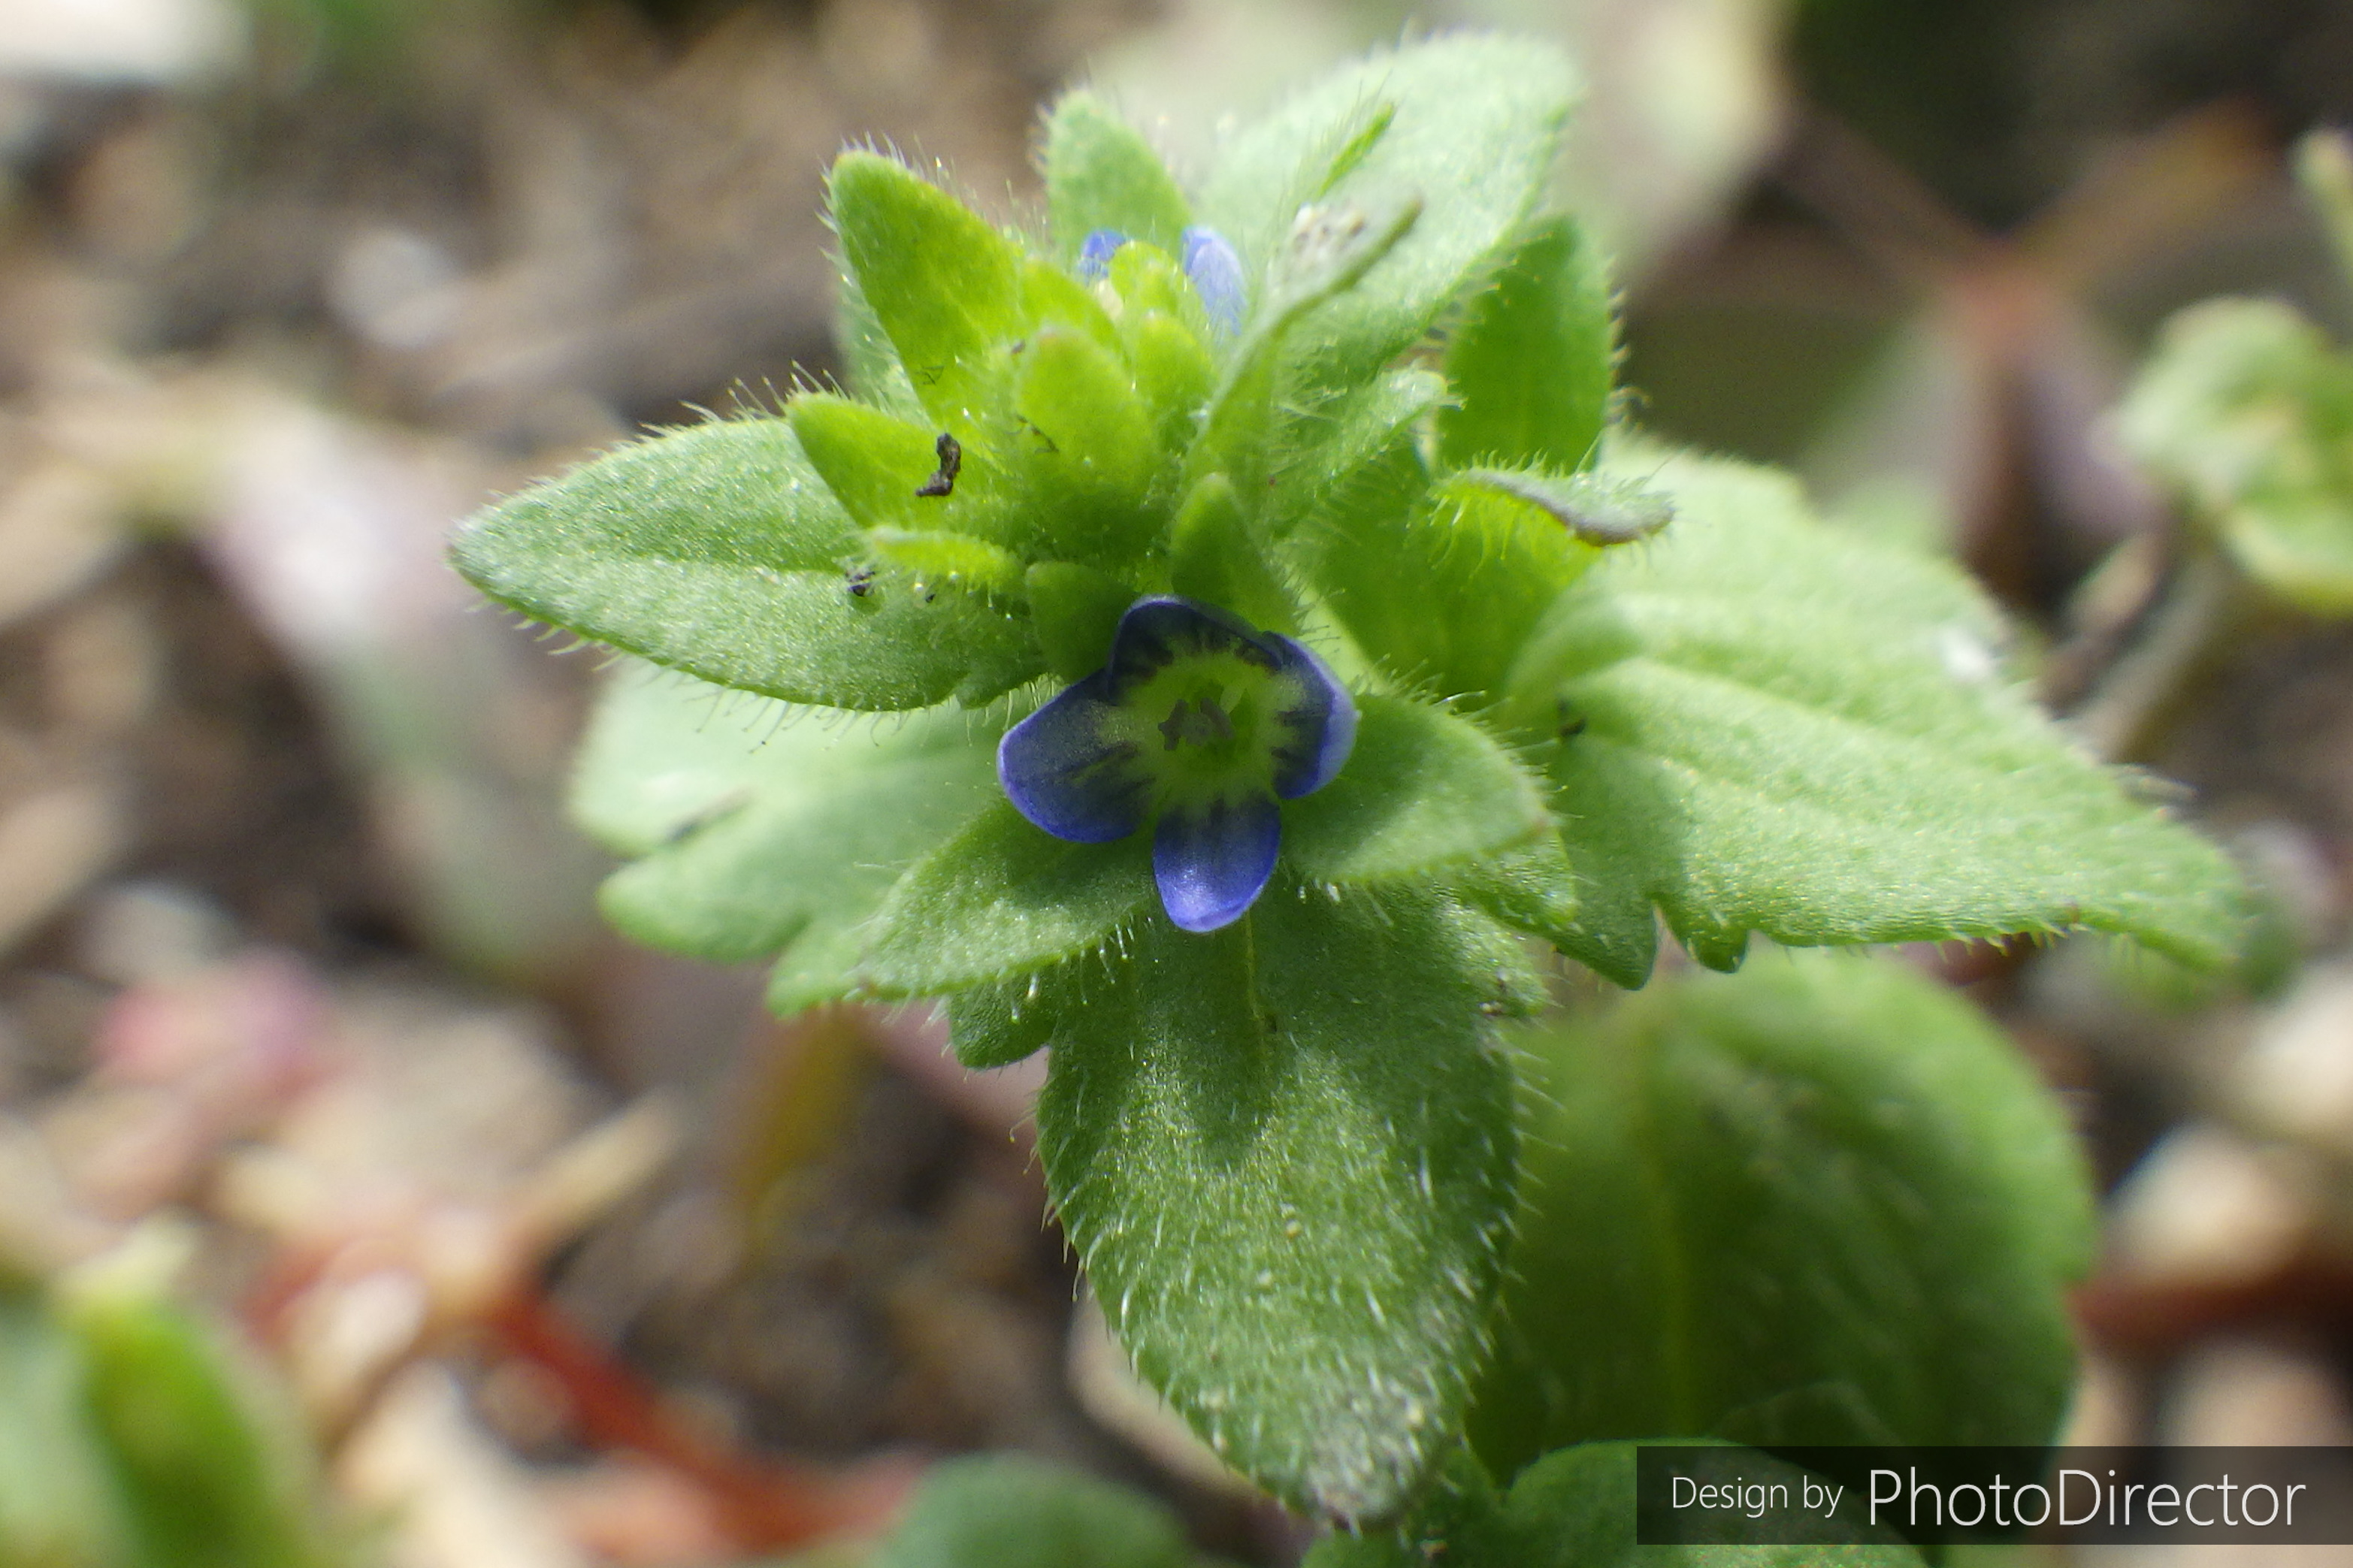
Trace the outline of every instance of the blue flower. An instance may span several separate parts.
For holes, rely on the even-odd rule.
[[[1082,278],[1091,282],[1102,281],[1107,277],[1112,257],[1128,242],[1128,236],[1117,230],[1103,228],[1092,231],[1084,237],[1077,260],[1077,271]]]
[[[1195,288],[1213,322],[1229,334],[1239,331],[1246,313],[1247,291],[1240,259],[1229,243],[1213,228],[1197,226],[1186,228],[1182,234],[1182,268]]]
[[[1181,233],[1181,266],[1214,325],[1229,335],[1240,330],[1247,311],[1247,287],[1240,257],[1229,241],[1214,228],[1193,225]],[[1112,258],[1130,239],[1119,230],[1104,228],[1092,231],[1083,239],[1075,267],[1080,276],[1090,282],[1100,281],[1108,276]]]
[[[1289,638],[1258,631],[1215,607],[1173,595],[1140,598],[1122,616],[1105,668],[1072,684],[1005,735],[998,750],[997,773],[1010,801],[1029,821],[1059,838],[1082,843],[1113,842],[1156,820],[1153,853],[1155,881],[1168,918],[1184,930],[1208,932],[1231,923],[1249,909],[1271,878],[1280,847],[1279,800],[1303,797],[1330,782],[1350,754],[1357,714],[1347,690],[1320,659]]]

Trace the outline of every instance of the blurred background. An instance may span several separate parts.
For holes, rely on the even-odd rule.
[[[318,1486],[407,1568],[748,1563],[874,1525],[928,1456],[1023,1448],[1150,1489],[1180,1507],[1204,1545],[1247,1563],[1290,1562],[1298,1527],[1228,1485],[1124,1379],[1042,1208],[1020,1070],[963,1074],[928,1015],[831,1012],[779,1024],[757,1009],[757,978],[628,948],[596,919],[598,859],[562,820],[564,768],[600,662],[482,609],[439,560],[445,530],[476,505],[642,428],[776,396],[833,363],[820,173],[846,142],[943,160],[980,206],[1015,221],[1038,205],[1028,144],[1043,100],[1088,79],[1150,129],[1179,167],[1283,82],[1413,26],[1494,24],[1563,38],[1592,79],[1563,184],[1620,258],[1631,416],[1672,437],[1797,467],[1839,521],[1957,555],[2022,618],[2052,699],[2106,754],[2182,781],[2196,816],[2239,847],[2273,892],[2270,966],[2203,985],[2084,943],[1918,953],[1997,1013],[2071,1100],[2110,1196],[2107,1258],[2079,1300],[2089,1356],[2074,1434],[2084,1441],[2353,1442],[2353,634],[2280,610],[2163,644],[2148,623],[2179,519],[2112,439],[2106,416],[2163,317],[2214,292],[2275,294],[2341,331],[2353,300],[2287,170],[2299,134],[2353,115],[2353,5],[2342,0],[0,0],[0,1279],[166,1278],[278,1387],[282,1426],[324,1456]]]

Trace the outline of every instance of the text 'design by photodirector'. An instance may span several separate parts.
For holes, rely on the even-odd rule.
[[[1640,1448],[1637,1466],[1638,1541],[1644,1544],[1841,1544],[1904,1540],[1924,1544],[2038,1541],[2084,1545],[2188,1543],[2353,1544],[2353,1447],[2110,1448],[1892,1447],[1769,1448],[1657,1446]]]

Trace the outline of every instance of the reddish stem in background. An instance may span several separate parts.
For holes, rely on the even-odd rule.
[[[657,1390],[565,1319],[533,1287],[513,1292],[486,1314],[482,1325],[506,1351],[543,1369],[557,1380],[568,1397],[582,1435],[596,1447],[634,1449],[690,1479],[708,1491],[728,1531],[750,1551],[800,1547],[828,1536],[875,1532],[894,1514],[919,1471],[912,1461],[889,1458],[839,1473],[776,1461],[754,1463],[718,1447],[664,1411]]]

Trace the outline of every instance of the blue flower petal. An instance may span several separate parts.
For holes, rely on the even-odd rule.
[[[1162,816],[1154,844],[1154,874],[1167,915],[1177,927],[1196,933],[1217,930],[1241,917],[1263,889],[1276,864],[1280,837],[1280,814],[1274,800],[1264,796],[1172,805]]]
[[[997,773],[1008,799],[1028,820],[1055,837],[1072,842],[1103,843],[1124,837],[1141,826],[1150,804],[1149,779],[1136,767],[1137,747],[1118,737],[1110,721],[1117,710],[1106,698],[1107,672],[1099,672],[1071,686],[1005,734],[998,748]]]
[[[1091,282],[1101,281],[1107,276],[1112,257],[1128,242],[1128,237],[1116,229],[1103,228],[1092,231],[1083,239],[1076,262],[1078,276]]]
[[[1162,595],[1139,599],[1124,612],[1115,631],[1109,663],[1103,674],[1108,678],[1107,698],[1117,701],[1135,684],[1180,658],[1213,653],[1232,653],[1273,671],[1280,658],[1270,639],[1220,609],[1180,596]]]
[[[1182,234],[1182,265],[1213,322],[1228,333],[1239,331],[1247,310],[1247,288],[1240,258],[1228,241],[1213,228],[1198,226],[1187,227]]]
[[[1284,675],[1297,691],[1296,699],[1277,710],[1275,718],[1284,735],[1275,747],[1273,784],[1276,794],[1283,799],[1295,799],[1318,790],[1335,777],[1352,752],[1359,715],[1350,694],[1324,662],[1292,639],[1266,633],[1262,640],[1274,647]]]

